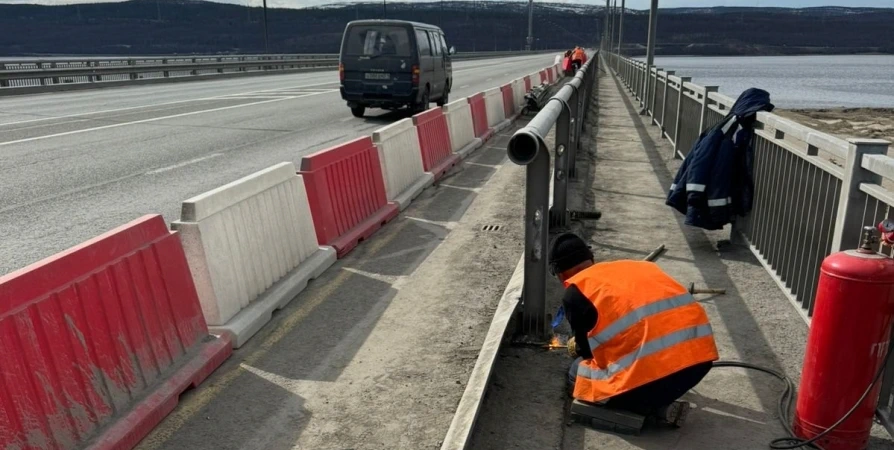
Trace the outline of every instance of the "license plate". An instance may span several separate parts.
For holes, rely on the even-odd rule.
[[[365,75],[365,79],[372,80],[389,80],[390,78],[390,74],[388,73],[366,73]]]

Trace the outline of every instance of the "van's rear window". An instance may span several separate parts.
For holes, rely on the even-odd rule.
[[[351,56],[394,56],[407,57],[411,56],[411,46],[407,29],[402,27],[369,25],[370,26],[355,26],[350,29],[345,48],[345,54]]]

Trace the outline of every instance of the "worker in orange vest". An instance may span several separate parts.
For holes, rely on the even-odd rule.
[[[593,254],[582,238],[570,233],[558,236],[552,246],[549,258],[550,271],[567,287],[562,301],[565,314],[575,335],[568,341],[569,353],[577,357],[569,372],[575,399],[656,418],[674,426],[683,426],[690,405],[677,399],[698,384],[709,371],[718,354],[708,316],[687,290],[652,262],[627,260],[595,263]]]
[[[586,59],[586,54],[584,50],[580,47],[576,47],[573,52],[572,57],[572,65],[575,72],[582,66]]]

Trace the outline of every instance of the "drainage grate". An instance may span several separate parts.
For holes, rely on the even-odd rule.
[[[482,228],[483,231],[497,231],[501,229],[501,225],[484,225]]]

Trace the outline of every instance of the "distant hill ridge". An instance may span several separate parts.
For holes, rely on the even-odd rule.
[[[0,4],[0,56],[57,55],[71,54],[86,55],[253,53],[264,52],[261,8],[192,0],[132,0],[127,2],[50,6]],[[823,7],[798,9],[780,8],[711,7],[662,9],[659,23],[658,54],[742,55],[876,53],[894,53],[894,8],[863,8]],[[450,43],[462,51],[520,50],[527,34],[527,6],[525,2],[478,2],[446,1],[442,3],[387,3],[388,18],[412,20],[440,25],[446,32]],[[350,20],[382,17],[382,6],[379,2],[331,5],[299,9],[268,9],[270,51],[277,53],[337,53],[344,25]],[[577,45],[595,45],[602,32],[604,8],[600,6],[535,2],[536,48],[565,48]],[[642,54],[647,32],[648,11],[630,11],[625,20],[625,53]]]

